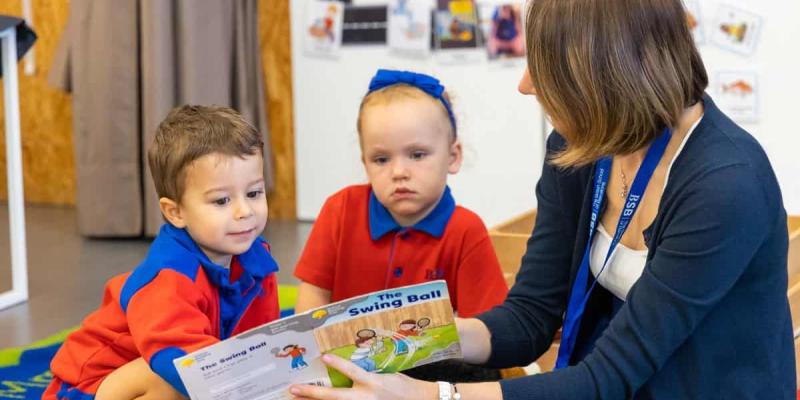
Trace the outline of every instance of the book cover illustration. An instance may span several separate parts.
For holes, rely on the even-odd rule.
[[[346,315],[339,314],[340,320],[328,323],[314,332],[321,353],[331,353],[350,360],[369,372],[396,372],[442,360],[461,357],[461,350],[446,285],[442,284],[428,284],[402,288],[371,295],[362,301],[346,306]],[[348,379],[334,370],[329,370],[330,376],[334,386],[346,386],[350,384]],[[396,309],[391,313],[378,311]],[[333,312],[340,312],[334,308]]]

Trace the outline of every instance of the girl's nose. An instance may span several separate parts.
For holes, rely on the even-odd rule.
[[[393,163],[392,168],[392,175],[394,179],[404,179],[408,177],[408,169],[405,162],[398,160]]]

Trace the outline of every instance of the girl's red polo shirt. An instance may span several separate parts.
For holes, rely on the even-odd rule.
[[[358,185],[345,188],[328,198],[315,222],[308,240],[295,270],[295,276],[304,282],[332,291],[331,302],[383,289],[398,287],[439,279],[446,279],[453,307],[461,317],[474,316],[500,303],[505,299],[507,288],[500,266],[486,228],[482,221],[475,213],[456,205],[448,187],[433,211],[413,227],[403,228],[396,223],[387,210],[372,193],[370,185]]]

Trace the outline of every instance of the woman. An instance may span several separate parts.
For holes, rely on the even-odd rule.
[[[332,399],[451,399],[458,393],[461,399],[795,399],[796,393],[791,320],[786,295],[787,228],[780,190],[766,155],[754,139],[725,116],[704,93],[708,77],[689,33],[680,0],[535,0],[527,15],[528,68],[519,85],[520,92],[536,96],[557,130],[548,139],[548,159],[537,187],[538,217],[517,280],[505,303],[473,319],[458,320],[465,361],[499,367],[528,364],[549,348],[557,328],[564,326],[556,371],[502,382],[454,385],[419,382],[401,375],[366,374],[344,360],[326,356],[325,362],[354,379],[352,390],[293,386],[289,391],[299,398]]]

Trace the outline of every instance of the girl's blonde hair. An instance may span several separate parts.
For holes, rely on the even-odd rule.
[[[589,164],[604,156],[631,153],[646,146],[666,127],[675,127],[684,109],[702,100],[703,93],[708,84],[706,71],[689,30],[684,9],[680,0],[533,0],[527,12],[526,36],[529,72],[539,101],[567,142],[567,147],[550,159],[556,166],[573,167]]]
[[[414,86],[402,83],[398,83],[369,93],[362,99],[359,109],[357,124],[357,129],[360,137],[362,131],[363,117],[364,111],[368,108],[373,106],[390,104],[397,101],[412,99],[416,100],[423,99],[427,99],[438,109],[448,128],[448,134],[451,140],[455,140],[456,136],[455,130],[451,123],[448,111],[440,101]],[[445,91],[442,96],[452,108],[452,102],[449,94]]]

